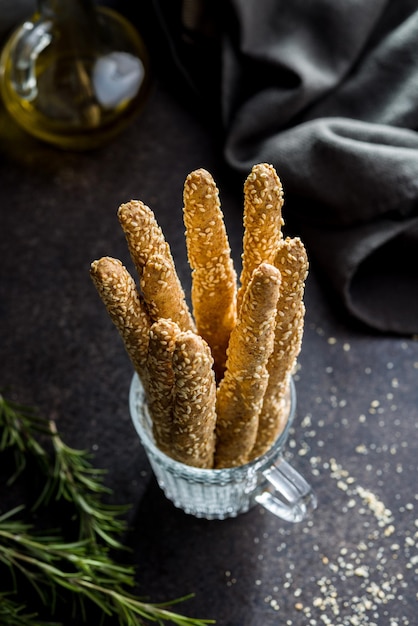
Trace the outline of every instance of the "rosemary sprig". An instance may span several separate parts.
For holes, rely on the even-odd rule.
[[[80,525],[78,536],[82,539],[89,538],[92,542],[99,539],[110,547],[122,549],[123,545],[116,538],[126,530],[125,522],[120,518],[129,508],[125,506],[109,505],[102,502],[101,496],[111,491],[101,482],[105,472],[91,466],[88,455],[85,451],[77,450],[66,445],[59,436],[54,422],[49,422],[50,431],[54,452],[55,463],[48,477],[48,481],[35,506],[41,503],[47,504],[53,497],[57,500],[62,498],[73,504],[77,511]]]
[[[27,456],[30,455],[39,465],[43,472],[47,471],[49,463],[47,453],[34,435],[49,435],[50,431],[48,423],[44,418],[39,417],[33,409],[5,399],[0,392],[0,427],[1,431],[0,442],[0,451],[4,451],[10,448],[13,449],[15,462],[15,471],[9,479],[8,484],[12,484],[23,471],[26,466]]]
[[[94,603],[106,614],[125,618],[124,625],[137,626],[142,618],[161,623],[165,620],[181,626],[191,625],[200,626],[211,622],[184,617],[165,609],[166,604],[154,604],[142,602],[124,590],[121,585],[134,585],[132,568],[117,565],[109,560],[106,555],[94,553],[91,557],[88,552],[89,542],[80,542],[64,543],[59,537],[51,535],[35,535],[30,525],[25,525],[18,521],[4,520],[0,519],[0,560],[10,568],[16,568],[33,586],[44,604],[50,603],[55,604],[57,589],[64,588],[77,595],[83,614],[85,608],[84,603],[87,599]]]
[[[138,626],[146,621],[162,624],[169,622],[178,626],[203,626],[214,621],[190,618],[171,611],[168,607],[188,597],[161,604],[144,602],[126,589],[135,587],[135,572],[132,567],[118,564],[109,555],[109,548],[123,548],[119,536],[125,528],[125,522],[118,517],[126,511],[126,507],[107,505],[100,500],[105,493],[111,493],[102,483],[103,473],[92,466],[86,452],[71,448],[63,443],[54,424],[40,418],[34,411],[8,401],[0,394],[0,451],[14,449],[16,466],[12,476],[13,480],[24,471],[28,455],[35,458],[41,471],[46,478],[46,484],[36,503],[36,507],[47,506],[52,499],[63,499],[71,504],[79,524],[79,538],[75,541],[66,541],[61,533],[49,531],[38,532],[32,525],[16,518],[25,510],[22,505],[0,516],[0,563],[9,568],[14,583],[12,592],[0,592],[0,626],[54,626],[55,623],[38,621],[36,612],[29,612],[18,600],[19,580],[23,579],[29,582],[44,605],[51,607],[53,613],[57,602],[65,591],[78,601],[74,607],[85,621],[87,603],[94,605],[105,615],[117,618],[120,626]],[[52,443],[52,457],[38,439],[38,435],[47,436]]]
[[[39,508],[40,504],[46,505],[53,499],[57,500],[64,499],[71,503],[76,510],[80,526],[79,531],[79,538],[100,539],[111,548],[123,548],[122,544],[115,538],[126,530],[125,524],[120,517],[127,511],[128,507],[103,504],[101,496],[110,492],[103,483],[102,479],[105,472],[93,467],[90,463],[88,453],[68,447],[61,439],[57,431],[55,422],[46,420],[40,417],[31,409],[8,401],[0,394],[0,428],[2,428],[2,436],[0,442],[0,451],[14,447],[16,470],[8,481],[10,485],[25,469],[28,454],[35,458],[47,480],[33,508]],[[54,453],[52,462],[47,450],[33,434],[46,435],[52,443]]]

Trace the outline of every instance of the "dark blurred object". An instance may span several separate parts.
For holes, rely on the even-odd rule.
[[[5,40],[10,33],[17,25],[25,20],[29,16],[35,12],[36,8],[36,0],[1,0],[0,38],[0,44],[3,44]]]
[[[204,119],[207,125],[215,122],[219,128],[221,124],[220,89],[221,65],[221,27],[229,6],[216,0],[154,0],[142,3],[134,3],[129,0],[106,0],[114,5],[140,29],[149,51],[153,68],[155,72],[173,92],[183,105],[193,109],[194,114]]]
[[[143,106],[149,87],[149,67],[146,49],[136,30],[125,18],[109,8],[95,7],[91,0],[39,0],[38,10],[15,30],[4,46],[0,62],[1,89],[5,106],[18,124],[35,137],[64,148],[81,149],[97,147],[113,137],[126,127]]]

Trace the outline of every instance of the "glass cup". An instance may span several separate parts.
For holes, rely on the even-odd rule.
[[[152,424],[145,398],[144,390],[139,378],[135,373],[131,383],[129,399],[130,411],[134,426],[139,436],[159,485],[168,499],[185,512],[200,518],[211,519],[223,519],[236,516],[247,511],[258,503],[275,515],[290,522],[301,522],[316,506],[316,499],[311,487],[306,481],[283,457],[283,449],[295,414],[296,396],[292,378],[289,387],[289,413],[286,427],[269,450],[265,454],[242,466],[222,469],[201,469],[181,463],[169,457],[156,447],[152,433]]]

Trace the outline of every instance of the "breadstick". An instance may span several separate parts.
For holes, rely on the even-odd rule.
[[[154,438],[157,446],[169,456],[171,452],[171,441],[173,398],[173,388],[174,380],[173,375],[172,360],[176,337],[180,334],[179,326],[170,320],[161,319],[151,325],[147,364],[150,383],[148,393],[148,406],[152,420]]]
[[[103,257],[92,262],[90,273],[94,283],[111,319],[117,328],[123,340],[127,352],[137,372],[144,384],[147,388],[147,355],[148,351],[150,322],[145,303],[138,293],[133,279],[120,260],[109,257]]]
[[[214,368],[218,381],[222,376],[225,368],[226,352],[230,334],[236,322],[236,277],[222,212],[220,206],[218,189],[210,173],[202,168],[189,174],[184,184],[184,221],[186,228],[186,242],[189,262],[192,269],[192,289],[191,296],[194,316],[198,333],[205,339],[211,349],[214,360]]]
[[[155,282],[148,288],[148,281],[143,278],[144,270],[148,264],[149,273],[153,273],[155,279],[158,265],[162,274],[160,288],[162,292],[159,300],[172,308],[159,310],[157,302],[151,314],[154,322],[160,317],[175,320],[182,330],[195,329],[195,325],[186,302],[184,291],[177,274],[171,252],[169,247],[151,209],[139,201],[131,201],[120,206],[118,212],[118,217],[125,234],[129,250],[139,276],[144,297],[148,305],[152,304],[154,296],[158,291]],[[155,265],[151,270],[150,263]]]
[[[213,468],[215,440],[216,410],[216,386],[213,368],[213,360],[209,347],[201,337],[190,331],[180,333],[175,342],[173,357],[174,391],[172,441],[171,456],[177,460],[189,465],[204,468]]]
[[[141,276],[143,267],[149,258],[155,254],[159,254],[167,257],[171,255],[168,244],[165,238],[152,210],[141,201],[132,200],[121,205],[118,210],[118,217],[123,230],[125,234],[129,250],[139,276]]]
[[[160,318],[171,319],[178,324],[181,330],[194,330],[195,326],[189,312],[185,299],[184,292],[177,277],[173,265],[167,257],[155,254],[145,263],[140,280],[141,289],[152,320],[157,320]]]
[[[281,182],[273,166],[265,163],[254,165],[244,184],[244,227],[242,265],[242,270],[240,278],[240,288],[238,292],[238,312],[245,292],[254,270],[261,262],[273,263],[274,256],[278,242],[282,236],[281,229],[283,222],[282,218],[283,192]]]
[[[284,427],[287,417],[289,408],[285,400],[287,396],[289,377],[293,370],[300,351],[303,333],[305,308],[303,302],[304,285],[308,270],[308,261],[304,245],[299,238],[287,238],[279,242],[274,263],[280,270],[282,278],[281,290],[278,302],[274,346],[273,351],[268,363],[269,379],[259,419],[258,433],[256,443],[251,454],[251,459],[259,456],[268,450]]]
[[[254,272],[245,294],[236,327],[231,334],[225,375],[219,386],[217,396],[217,442],[215,463],[216,467],[236,466],[247,462],[257,436],[258,418],[268,380],[267,363],[273,348],[277,302],[280,288],[280,271],[270,264],[262,263]]]

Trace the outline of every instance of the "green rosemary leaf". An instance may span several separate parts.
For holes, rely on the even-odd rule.
[[[94,469],[91,464],[87,453],[70,447],[63,442],[56,429],[55,423],[51,422],[50,427],[52,440],[55,456],[55,463],[53,469],[49,472],[44,490],[37,502],[37,506],[48,503],[52,497],[65,500],[72,503],[76,509],[79,517],[80,527],[79,534],[81,538],[99,539],[111,548],[125,549],[117,537],[121,535],[126,529],[126,525],[121,516],[125,514],[130,507],[117,505],[107,505],[103,503],[100,496],[110,491],[102,482],[104,471]]]
[[[0,592],[0,626],[28,626],[30,623],[30,626],[61,626],[61,624],[57,622],[39,620],[36,613],[26,613],[26,606],[17,602],[12,598],[10,593]]]
[[[23,471],[26,468],[27,454],[34,458],[40,467],[45,471],[48,466],[48,455],[42,446],[34,435],[48,435],[50,432],[48,421],[38,416],[33,409],[21,405],[5,399],[1,392],[0,394],[0,429],[1,433],[0,444],[0,452],[10,448],[14,449],[15,465],[15,471],[9,479],[8,484],[12,484]]]

